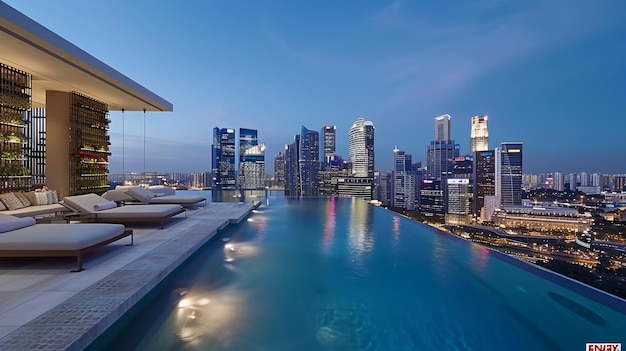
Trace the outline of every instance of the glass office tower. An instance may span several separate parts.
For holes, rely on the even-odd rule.
[[[319,133],[302,126],[300,141],[299,159],[300,179],[300,196],[308,197],[309,196],[319,196],[319,186],[318,173],[320,169],[319,150]]]
[[[239,169],[238,186],[242,189],[262,189],[264,186],[265,170],[265,144],[258,144],[258,131],[253,129],[240,128],[239,137]]]
[[[500,200],[502,206],[521,206],[522,202],[522,185],[523,163],[523,144],[520,142],[506,142],[501,144],[500,153]]]
[[[212,160],[213,184],[214,189],[219,190],[228,190],[235,189],[236,185],[235,162],[235,130],[228,128],[221,128],[215,127],[213,131]]]

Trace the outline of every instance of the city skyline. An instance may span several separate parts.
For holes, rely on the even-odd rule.
[[[258,129],[260,142],[266,143],[266,162],[293,140],[302,125],[318,131],[325,125],[336,125],[337,154],[347,158],[348,131],[354,120],[361,117],[376,125],[376,171],[392,170],[395,146],[413,156],[414,162],[426,161],[426,149],[432,138],[432,119],[443,114],[451,115],[451,136],[461,147],[461,156],[470,152],[470,126],[472,116],[489,115],[489,148],[504,142],[524,142],[524,173],[574,172],[625,173],[618,124],[625,108],[623,98],[626,87],[626,49],[619,45],[626,31],[626,4],[615,0],[598,4],[573,3],[566,6],[553,1],[514,3],[487,1],[452,6],[393,1],[298,4],[286,2],[247,4],[220,3],[212,4],[129,3],[118,1],[87,3],[72,1],[5,1],[6,3],[171,101],[175,105],[172,113],[148,113],[146,117],[146,171],[199,172],[210,170],[211,131],[213,127]],[[121,112],[111,111],[111,173],[143,171],[143,113],[125,113],[123,129]]]

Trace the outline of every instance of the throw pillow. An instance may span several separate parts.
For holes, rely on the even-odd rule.
[[[15,210],[21,208],[25,207],[24,206],[20,200],[18,199],[14,193],[3,193],[5,194],[0,194],[0,199],[9,210]]]
[[[15,195],[21,203],[22,203],[23,207],[27,207],[31,206],[31,204],[27,197],[25,196],[23,192],[14,192]]]
[[[31,191],[32,192],[25,192],[24,194],[32,206],[38,205],[38,204],[35,192]]]
[[[0,201],[0,211],[2,211],[7,210],[7,209],[3,202]]]
[[[56,190],[49,190],[45,192],[45,193],[48,199],[48,204],[54,204],[58,203],[58,196]]]
[[[47,205],[48,203],[48,198],[45,192],[35,192],[35,195],[37,200],[37,204],[40,205]]]

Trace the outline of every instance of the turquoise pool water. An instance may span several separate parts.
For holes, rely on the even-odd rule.
[[[270,199],[269,203],[254,211],[247,220],[219,234],[91,346],[92,350],[379,350],[583,350],[587,342],[626,342],[626,302],[501,254],[479,246],[355,199],[336,199],[302,200]]]

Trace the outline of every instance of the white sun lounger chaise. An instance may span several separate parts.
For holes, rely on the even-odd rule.
[[[82,258],[84,254],[91,252],[129,235],[131,240],[129,245],[133,245],[133,230],[125,228],[123,224],[95,223],[73,224],[60,223],[50,224],[35,224],[35,220],[30,217],[20,218],[3,214],[0,214],[0,257],[76,257],[77,261],[76,271],[82,271]]]
[[[184,194],[162,195],[152,190],[141,187],[132,187],[125,190],[125,193],[140,203],[145,204],[179,204],[183,206],[188,206],[195,205],[201,202],[206,202],[206,197],[198,195],[188,194],[190,195]]]
[[[68,216],[80,219],[84,219],[96,222],[112,222],[116,223],[139,222],[159,222],[162,229],[165,220],[182,213],[186,214],[186,210],[180,205],[169,204],[117,206],[115,202],[107,200],[99,195],[91,193],[91,194],[68,196],[63,199],[62,204],[74,212]]]

